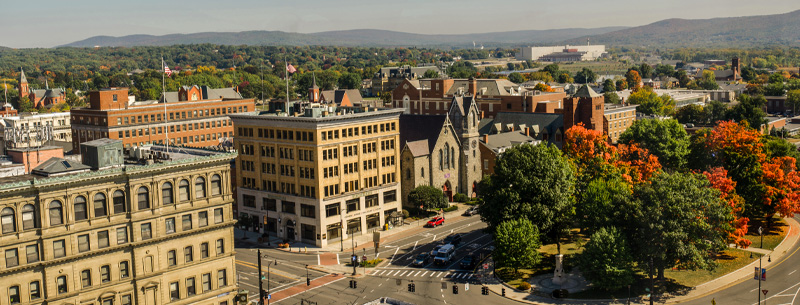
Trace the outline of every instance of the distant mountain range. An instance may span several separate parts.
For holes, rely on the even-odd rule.
[[[680,19],[669,19],[637,27],[610,27],[587,29],[582,28],[520,31],[450,35],[433,35],[369,29],[344,30],[304,34],[274,31],[218,32],[183,34],[173,34],[160,36],[148,35],[132,35],[119,37],[97,36],[65,45],[72,47],[117,46],[158,46],[208,43],[226,45],[291,45],[295,46],[318,45],[381,47],[472,47],[473,43],[489,47],[526,45],[563,44],[585,44],[589,38],[592,44],[604,44],[612,46],[662,46],[666,47],[689,46],[719,46],[750,47],[768,45],[800,45],[800,10],[784,14],[692,20]]]
[[[743,47],[752,47],[770,45],[787,45],[796,46],[800,45],[800,10],[783,14],[691,20],[683,19],[667,19],[650,24],[601,34],[590,35],[564,40],[565,44],[578,44],[583,43],[590,37],[592,43],[612,45],[660,46],[669,47],[720,46]]]
[[[583,29],[578,28],[570,29],[533,30],[473,34],[437,35],[418,34],[383,30],[363,29],[323,32],[306,34],[275,31],[215,32],[210,32],[187,34],[173,34],[160,36],[148,35],[132,35],[119,37],[103,36],[97,36],[64,45],[72,47],[117,46],[162,46],[180,44],[193,44],[208,43],[226,45],[292,45],[296,46],[317,45],[394,47],[399,46],[472,46],[473,41],[478,45],[549,43],[560,41],[569,38],[601,34],[623,29],[626,27],[603,27],[605,28]]]

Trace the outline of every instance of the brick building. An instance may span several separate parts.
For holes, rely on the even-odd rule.
[[[102,138],[121,139],[125,147],[157,143],[163,143],[168,137],[170,145],[197,147],[217,146],[225,139],[233,136],[233,127],[228,114],[255,111],[254,99],[243,99],[233,88],[211,89],[204,86],[183,86],[176,92],[167,92],[162,101],[135,101],[132,96],[128,97],[128,88],[112,88],[89,92],[89,108],[71,109],[71,117],[73,150],[77,151],[80,143]]]
[[[149,165],[141,159],[125,159],[120,141],[106,139],[82,144],[84,163],[53,157],[33,170],[33,174],[0,178],[0,254],[0,304],[148,304],[232,304],[236,292],[233,226],[235,222],[231,215],[232,198],[229,183],[229,161],[235,155],[188,148],[179,153],[171,150],[167,159],[163,146],[147,146],[144,156],[156,156],[157,163]]]
[[[610,143],[617,143],[620,135],[631,126],[636,119],[636,107],[639,105],[625,105],[605,104],[603,127],[604,131],[608,135]]]
[[[400,190],[399,161],[399,117],[402,110],[395,109],[353,108],[330,106],[307,108],[302,115],[292,116],[269,114],[237,114],[231,116],[236,128],[234,144],[239,151],[236,168],[239,219],[255,218],[265,233],[291,241],[299,241],[320,247],[377,229],[392,221],[402,209],[397,194]]]
[[[25,75],[24,70],[21,69],[19,88],[20,96],[26,93],[35,108],[46,107],[48,108],[53,105],[65,102],[66,96],[66,91],[62,88],[50,88],[46,81],[46,89],[32,89],[30,88]]]

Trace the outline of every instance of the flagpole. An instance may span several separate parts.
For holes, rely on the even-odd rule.
[[[164,123],[165,139],[165,145],[167,153],[169,153],[169,140],[168,129],[167,104],[167,100],[165,92],[165,82],[166,66],[162,56],[162,95],[164,106],[164,119],[165,125]]]
[[[289,95],[289,71],[288,69],[289,65],[287,59],[286,61],[286,56],[284,56],[285,67],[286,85],[286,101],[285,110],[288,115],[289,109],[289,100],[290,102]]]

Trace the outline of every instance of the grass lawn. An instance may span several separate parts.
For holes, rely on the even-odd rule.
[[[758,258],[751,259],[749,251],[734,249],[728,249],[720,254],[717,258],[717,268],[712,271],[702,270],[665,270],[665,277],[672,279],[677,284],[688,287],[693,287],[709,281],[739,269],[750,263]]]
[[[529,269],[519,269],[519,274],[514,274],[514,270],[509,268],[498,268],[496,272],[499,278],[511,286],[516,287],[521,283],[528,280],[530,277],[543,274],[553,273],[554,269],[555,255],[558,253],[556,244],[548,244],[542,246],[539,250],[542,258],[540,263]],[[564,259],[563,261],[565,272],[568,272],[575,264],[574,259],[575,255],[583,251],[582,245],[586,243],[587,239],[581,235],[575,235],[575,241],[572,242],[562,243],[561,248]]]
[[[744,237],[752,242],[751,247],[761,248],[769,250],[773,250],[784,238],[790,228],[784,220],[778,217],[773,217],[771,227],[768,229],[766,223],[761,219],[757,219],[751,220],[748,224],[748,233]],[[763,229],[763,246],[760,245],[761,241],[761,238],[758,233],[758,228],[760,225]]]

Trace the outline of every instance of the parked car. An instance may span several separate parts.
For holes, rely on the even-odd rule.
[[[474,255],[469,255],[465,257],[460,261],[460,267],[463,269],[469,269],[467,270],[474,268],[475,265],[477,261]]]
[[[427,222],[427,226],[432,227],[434,227],[439,226],[444,224],[444,217],[437,216]]]
[[[413,261],[412,266],[417,266],[422,267],[428,264],[430,260],[431,256],[429,253],[422,253],[417,256],[415,260]]]
[[[474,215],[478,213],[477,206],[474,206],[466,210],[463,214],[465,216],[470,216]]]
[[[444,243],[447,244],[451,244],[455,246],[459,246],[457,245],[460,244],[462,238],[460,234],[456,233],[455,233],[448,236],[444,239]]]
[[[430,256],[433,257],[435,257],[443,245],[439,245],[435,246],[433,250],[430,252]]]

